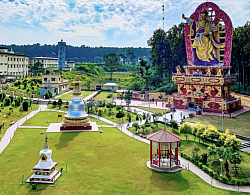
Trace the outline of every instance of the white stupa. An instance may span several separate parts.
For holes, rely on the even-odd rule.
[[[39,156],[40,154],[40,159],[36,166],[34,167],[33,168],[34,174],[25,182],[32,183],[44,183],[53,184],[58,178],[58,177],[63,173],[58,171],[54,168],[56,167],[58,163],[53,161],[51,158],[52,154],[52,150],[50,150],[48,145],[47,136],[46,136],[45,140],[45,144],[43,150],[40,151]]]

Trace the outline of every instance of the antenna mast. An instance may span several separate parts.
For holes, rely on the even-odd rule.
[[[162,17],[163,21],[163,31],[164,29],[164,0],[162,0],[162,9],[163,19]]]

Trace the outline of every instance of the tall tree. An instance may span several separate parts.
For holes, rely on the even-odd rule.
[[[105,54],[104,56],[104,60],[105,66],[108,71],[110,71],[110,78],[112,81],[112,75],[115,70],[117,70],[117,67],[118,69],[120,65],[119,62],[119,56],[115,53],[108,53],[110,54]]]

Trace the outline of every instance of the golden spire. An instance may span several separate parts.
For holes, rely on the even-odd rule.
[[[76,74],[75,79],[72,83],[76,84],[75,85],[74,89],[72,94],[76,96],[80,96],[81,94],[81,90],[79,84],[83,82],[80,81],[80,78],[78,74],[77,76]]]
[[[48,149],[49,148],[48,143],[47,139],[48,140],[47,135],[46,134],[45,140],[45,144],[43,149]]]

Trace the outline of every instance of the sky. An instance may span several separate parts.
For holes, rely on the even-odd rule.
[[[69,0],[0,0],[0,44],[31,44],[35,43],[46,44],[55,44],[62,39],[69,45],[79,46],[84,45],[94,47],[147,47],[147,41],[153,34],[155,29],[163,28],[162,15],[162,0]],[[174,24],[178,25],[182,21],[181,17],[182,13],[189,17],[203,1],[197,0],[164,0],[165,10],[164,12],[165,16],[165,30],[170,29]],[[232,21],[234,27],[242,26],[250,19],[249,15],[250,11],[250,0],[240,0],[236,1],[224,0],[213,0],[217,5],[228,14]]]

